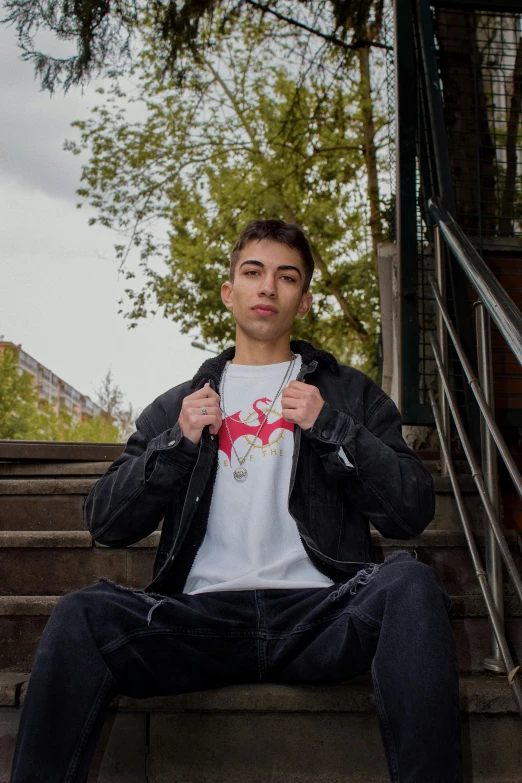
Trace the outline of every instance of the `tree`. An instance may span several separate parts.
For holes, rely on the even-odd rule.
[[[19,373],[18,352],[11,346],[6,346],[0,354],[0,439],[33,439],[43,424],[43,416],[38,407],[38,392],[34,386],[32,376],[26,372]]]
[[[348,52],[369,47],[379,48],[384,45],[374,36],[378,29],[369,24],[371,17],[379,21],[383,0],[275,0],[271,3],[254,0],[161,0],[137,3],[128,0],[112,3],[101,0],[71,3],[66,0],[4,0],[7,14],[3,22],[15,25],[18,42],[25,59],[32,62],[44,88],[52,91],[58,87],[68,88],[72,85],[84,84],[94,75],[117,69],[120,73],[134,63],[143,19],[147,18],[155,44],[155,52],[162,71],[182,81],[187,62],[197,55],[206,54],[213,45],[214,22],[217,18],[217,33],[221,34],[248,13],[256,26],[267,17],[279,22],[282,37],[293,33],[314,38],[323,43],[328,54],[332,49]],[[37,50],[36,39],[40,32],[51,32],[58,40],[73,42],[77,53],[64,57],[55,57]]]
[[[196,326],[204,338],[222,346],[233,337],[233,323],[219,299],[219,286],[228,276],[228,253],[240,229],[252,217],[283,217],[302,226],[311,241],[317,268],[314,306],[308,318],[298,323],[295,334],[336,352],[349,363],[358,352],[361,366],[373,375],[376,367],[376,336],[379,322],[377,282],[371,258],[366,212],[364,123],[359,105],[359,84],[350,84],[332,69],[318,78],[314,72],[304,85],[301,73],[297,79],[277,59],[274,49],[266,45],[265,30],[254,29],[247,21],[236,38],[224,35],[211,60],[202,56],[181,85],[160,78],[152,41],[149,36],[135,72],[139,87],[133,97],[124,94],[117,80],[90,120],[73,123],[81,130],[81,144],[67,144],[74,153],[88,148],[91,159],[83,171],[80,195],[98,210],[97,222],[121,232],[127,241],[116,246],[122,267],[127,263],[132,246],[138,248],[147,282],[144,291],[126,291],[134,306],[127,315],[134,325],[153,307],[163,307],[165,316],[179,322],[185,334]],[[138,122],[127,119],[129,103],[144,106],[145,120]],[[151,266],[159,260],[167,268],[164,274]],[[135,274],[127,268],[127,280]]]
[[[123,402],[125,395],[121,390],[119,385],[115,385],[113,381],[112,370],[109,368],[103,380],[101,385],[97,390],[97,403],[103,410],[101,417],[106,419],[112,426],[116,425],[121,440],[125,442],[135,429],[134,422],[137,417],[138,412],[134,410],[132,404],[129,404],[128,408],[123,408]]]
[[[110,417],[104,414],[78,422],[67,409],[61,406],[57,413],[47,399],[40,399],[34,381],[34,376],[25,371],[20,372],[18,354],[12,346],[7,346],[0,354],[0,438],[11,440],[118,442],[127,438],[134,428],[129,429],[128,422],[122,437]],[[125,419],[127,412],[116,410],[116,418],[120,415]]]
[[[51,91],[60,86],[67,90],[71,84],[83,84],[94,74],[127,75],[136,65],[143,66],[143,39],[152,61],[156,85],[193,89],[194,75],[199,73],[203,63],[215,65],[225,41],[231,45],[247,31],[249,44],[284,57],[294,79],[297,95],[323,86],[324,79],[336,77],[341,90],[353,91],[361,126],[361,153],[366,176],[359,175],[360,188],[364,187],[369,214],[364,218],[370,229],[371,248],[365,259],[373,265],[373,292],[364,289],[369,273],[360,267],[357,280],[345,281],[355,289],[355,300],[363,290],[367,298],[367,306],[378,323],[377,268],[377,247],[383,236],[383,220],[387,213],[382,208],[379,184],[379,133],[383,126],[382,119],[376,116],[373,63],[369,54],[388,47],[380,40],[384,0],[275,0],[269,3],[250,0],[156,0],[138,5],[125,3],[107,4],[97,0],[71,5],[62,0],[7,0],[8,20],[17,25],[18,40],[26,59],[32,60],[43,86]],[[328,329],[321,317],[321,337],[330,332],[329,348],[335,351],[339,342],[344,349],[341,357],[350,362],[354,346],[344,339],[346,321],[350,324],[349,341],[355,330],[362,339],[369,335],[371,340],[364,347],[366,358],[365,370],[378,380],[374,324],[364,320],[364,313],[354,316],[334,272],[329,281],[329,289],[342,313],[326,312],[329,319]],[[77,54],[61,59],[56,59],[37,51],[34,44],[35,35],[43,29],[54,31],[58,37],[76,42]],[[150,272],[149,289],[138,293],[127,290],[135,305],[130,318],[144,316],[148,298],[152,297],[161,306],[155,286],[163,281]],[[302,122],[301,101],[292,99],[287,103],[285,128]],[[116,228],[118,206],[113,204],[99,219]],[[149,258],[145,235],[137,231],[134,237],[144,250],[142,260]],[[332,273],[317,257],[322,279]],[[310,338],[315,313],[311,313],[306,326]],[[197,288],[184,287],[192,303]],[[283,216],[290,221],[297,211],[285,209]],[[141,207],[137,205],[137,227],[141,219]],[[223,232],[218,232],[216,244],[223,239]],[[93,190],[88,182],[84,192]],[[126,231],[123,221],[117,228]],[[261,189],[268,187],[262,178]],[[222,78],[227,75],[216,68]],[[163,187],[159,179],[154,186]],[[202,93],[201,102],[208,98]]]
[[[64,440],[78,442],[108,442],[112,443],[121,442],[127,438],[122,436],[118,426],[102,413],[96,416],[80,421],[76,421],[70,428],[67,437],[60,439]]]
[[[148,26],[159,77],[170,76],[178,84],[183,84],[195,61],[211,56],[222,36],[233,36],[237,27],[250,22],[252,30],[262,30],[266,43],[277,43],[302,70],[318,72],[337,58],[346,80],[352,79],[353,55],[357,56],[359,67],[359,98],[365,139],[364,154],[367,172],[368,199],[370,211],[369,221],[372,239],[372,260],[377,273],[377,246],[383,240],[382,207],[380,199],[370,52],[387,48],[381,39],[384,0],[276,0],[272,3],[252,0],[156,0],[139,4],[126,2],[110,3],[100,0],[71,4],[66,0],[6,0],[9,22],[16,24],[18,39],[24,58],[33,62],[43,87],[52,91],[59,85],[66,90],[73,84],[84,84],[93,74],[123,72],[136,61],[136,52],[141,51],[141,31],[144,25]],[[35,37],[40,30],[52,31],[61,39],[75,42],[77,54],[63,58],[54,58],[35,49]]]

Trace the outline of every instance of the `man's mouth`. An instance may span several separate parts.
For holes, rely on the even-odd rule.
[[[258,314],[269,316],[277,314],[277,310],[271,306],[265,305],[257,305],[252,308],[254,311],[260,313]]]

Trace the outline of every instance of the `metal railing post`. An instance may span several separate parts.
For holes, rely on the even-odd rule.
[[[459,437],[482,503],[486,512],[490,525],[495,535],[495,539],[500,549],[503,560],[519,601],[522,605],[522,577],[511,553],[506,539],[505,532],[502,528],[493,508],[487,491],[482,472],[473,451],[470,440],[464,428],[462,418],[458,410],[454,393],[450,388],[448,375],[441,362],[438,342],[434,334],[430,334],[430,341],[438,371],[442,378],[445,392],[456,429]],[[481,389],[476,387],[479,378],[473,377],[471,383],[475,393],[480,393],[481,401],[483,397]],[[511,460],[512,459],[503,440],[496,442],[504,457],[504,449]],[[489,411],[489,406],[484,402],[485,410]],[[433,286],[437,285],[432,275]],[[518,473],[519,480],[522,484],[522,479]],[[456,346],[454,335],[451,336]]]
[[[485,400],[494,412],[493,370],[492,362],[490,318],[482,302],[479,300],[474,303],[476,319],[478,370],[480,384]],[[486,569],[491,592],[502,626],[504,626],[504,590],[501,553],[485,514],[484,519],[485,551]],[[481,415],[482,455],[482,470],[487,491],[496,515],[500,519],[499,510],[497,451],[490,429],[485,424]],[[483,660],[484,667],[494,672],[505,673],[505,667],[497,640],[490,621],[492,655]]]
[[[434,229],[434,240],[435,274],[441,296],[445,302],[445,268],[444,264],[445,258],[444,245],[441,240],[440,229],[437,225]],[[438,390],[439,408],[441,412],[443,430],[445,438],[451,453],[451,422],[448,405],[442,381],[439,374],[438,381]],[[443,317],[440,308],[437,308],[437,336],[440,348],[442,363],[447,367],[448,355],[448,349],[447,334]],[[442,447],[441,446],[440,453],[441,476],[448,476],[448,468]]]
[[[515,665],[505,636],[503,624],[500,619],[491,592],[486,573],[482,565],[477,545],[474,539],[472,528],[454,467],[451,460],[449,449],[442,431],[441,414],[431,389],[428,392],[441,444],[441,448],[444,452],[459,514],[463,527],[474,568],[484,600],[489,618],[499,644],[499,649],[505,664],[505,671],[509,673],[507,678],[519,711],[522,716],[522,693],[517,673],[520,667]]]

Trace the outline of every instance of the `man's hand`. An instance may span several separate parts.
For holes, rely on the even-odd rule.
[[[324,401],[317,387],[298,381],[292,380],[284,389],[281,397],[282,405],[282,414],[285,420],[297,424],[303,429],[308,429],[314,424],[322,408]]]
[[[211,389],[208,381],[203,388],[198,390],[192,394],[187,396],[183,399],[182,406],[179,417],[179,422],[183,435],[197,445],[200,440],[202,431],[205,426],[210,425],[209,433],[216,434],[221,427],[222,419],[221,411],[219,405],[220,396],[215,391]],[[205,407],[207,414],[202,413],[202,407]]]

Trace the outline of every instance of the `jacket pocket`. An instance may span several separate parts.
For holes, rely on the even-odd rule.
[[[343,500],[342,485],[341,481],[327,474],[326,469],[319,455],[312,451],[310,461],[310,491],[312,503],[329,507],[341,505]]]

